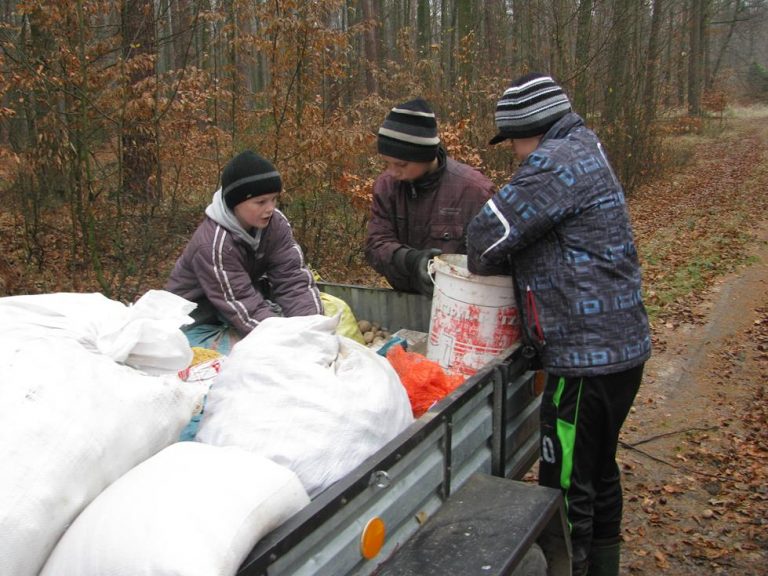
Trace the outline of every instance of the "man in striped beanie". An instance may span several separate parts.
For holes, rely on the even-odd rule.
[[[571,111],[571,104],[563,90],[551,77],[535,73],[531,73],[520,78],[505,90],[496,107],[495,120],[498,132],[488,143],[493,145],[506,140],[511,140],[516,157],[521,161],[536,148],[543,135],[561,118]]]
[[[623,191],[597,137],[572,110],[564,90],[549,76],[535,73],[521,77],[506,89],[496,105],[495,121],[498,132],[490,144],[508,140],[521,166],[469,224],[467,238],[469,271],[481,274],[513,274],[526,355],[546,370],[547,378],[541,403],[539,483],[562,490],[566,504],[573,554],[573,575],[617,576],[619,571],[622,507],[620,471],[615,460],[619,433],[641,383],[644,364],[651,354],[649,325],[641,294],[641,274]]]
[[[423,99],[418,98],[398,105],[391,109],[378,131],[377,148],[386,170],[374,182],[373,200],[365,246],[366,259],[376,271],[385,276],[392,287],[398,290],[432,295],[433,283],[427,269],[428,260],[442,253],[466,253],[465,231],[468,222],[495,191],[493,183],[476,169],[448,157],[440,141],[434,112]]]

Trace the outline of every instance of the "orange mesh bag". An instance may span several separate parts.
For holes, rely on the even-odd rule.
[[[414,417],[418,418],[436,402],[444,397],[464,381],[464,376],[447,374],[439,364],[418,353],[406,351],[403,347],[398,345],[387,351],[386,357],[394,368],[407,392],[412,408]]]

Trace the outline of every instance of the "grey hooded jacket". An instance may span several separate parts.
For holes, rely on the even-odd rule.
[[[537,350],[543,365],[550,373],[565,376],[590,376],[620,372],[641,364],[650,356],[651,344],[647,317],[641,296],[641,274],[622,187],[615,176],[596,136],[576,113],[567,113],[545,134],[539,146],[523,163],[510,181],[483,208],[468,226],[468,260],[470,271],[487,274],[506,273],[514,276],[524,335]]]
[[[198,310],[193,315],[198,322],[214,321],[217,315],[233,326],[244,336],[266,318],[276,314],[258,286],[265,275],[268,280],[271,300],[280,305],[284,315],[289,317],[323,313],[319,292],[311,272],[304,263],[303,253],[294,239],[288,220],[279,210],[275,210],[268,226],[252,235],[242,228],[231,211],[226,206],[218,189],[206,211],[206,216],[195,232],[176,263],[164,288],[198,304]]]

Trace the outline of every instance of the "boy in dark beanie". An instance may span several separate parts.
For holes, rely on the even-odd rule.
[[[495,191],[493,183],[478,171],[448,157],[440,142],[434,113],[423,99],[418,98],[398,105],[389,112],[378,132],[378,152],[387,167],[374,183],[373,200],[365,246],[366,259],[375,270],[385,276],[395,290],[432,294],[433,284],[427,270],[427,260],[442,253],[466,253],[465,230],[468,222]]]
[[[279,314],[290,317],[323,313],[319,292],[311,272],[304,263],[302,251],[294,239],[289,222],[276,206],[282,187],[281,177],[271,162],[251,151],[244,151],[231,160],[222,171],[220,188],[214,193],[212,203],[205,209],[205,216],[173,268],[165,289],[199,304],[192,315],[196,322],[185,329],[191,345],[215,349],[227,355],[232,344],[247,334],[265,318]]]
[[[619,575],[622,505],[620,471],[615,460],[619,433],[640,385],[644,364],[651,354],[649,326],[641,295],[641,272],[622,189],[596,136],[573,111],[564,90],[549,76],[534,73],[519,78],[506,90],[497,104],[495,118],[498,131],[491,144],[509,140],[520,167],[468,226],[468,265],[472,273],[513,274],[526,344],[531,357],[537,357],[548,374],[540,410],[541,435],[539,483],[563,490],[571,533],[574,575]]]

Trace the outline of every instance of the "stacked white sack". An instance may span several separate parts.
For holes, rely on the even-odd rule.
[[[145,311],[131,317],[124,305],[93,294],[61,294],[0,298],[0,443],[0,572],[0,576],[36,576],[59,537],[84,507],[108,485],[135,466],[175,441],[206,393],[203,385],[182,382],[174,373],[185,357],[191,358],[191,351],[177,325],[168,325],[187,315],[191,303],[166,293],[146,294],[149,301]],[[108,342],[128,361],[134,350],[153,339],[170,354],[164,375],[153,376],[119,363],[102,352]],[[146,315],[146,309],[160,308],[154,304],[171,305],[175,313],[164,312],[154,319]],[[164,362],[159,358],[150,358],[153,371]],[[123,321],[128,339],[122,339],[118,321]]]
[[[17,342],[36,337],[68,339],[78,342],[85,348],[107,356],[117,362],[131,366],[152,374],[167,374],[186,368],[194,355],[180,327],[193,321],[189,314],[197,305],[171,293],[159,290],[149,290],[133,305],[127,306],[97,293],[58,293],[0,298],[0,321],[3,327],[3,341]]]
[[[409,425],[413,420],[409,399],[395,371],[386,359],[353,340],[335,334],[339,317],[315,316],[267,319],[234,347],[210,391],[197,440],[220,446],[238,446],[289,468],[298,475],[308,493],[313,497],[344,476]]]
[[[235,447],[222,448],[194,442],[182,442],[170,446],[130,471],[105,490],[84,510],[58,543],[41,574],[49,576],[233,576],[255,544],[265,535],[309,503],[309,498],[295,474],[271,461]]]

